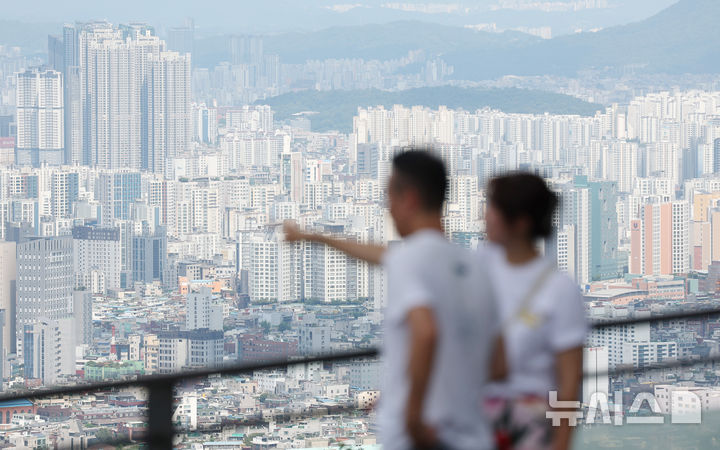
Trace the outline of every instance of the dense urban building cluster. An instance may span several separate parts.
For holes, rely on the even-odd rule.
[[[487,108],[470,111],[412,105],[359,107],[350,133],[312,131],[312,115],[280,123],[269,106],[252,104],[258,99],[310,85],[318,89],[402,88],[440,84],[453,70],[442,61],[413,53],[402,59],[387,61],[340,59],[289,64],[264,51],[262,38],[241,35],[231,39],[231,60],[210,69],[192,68],[193,24],[169,30],[167,45],[148,25],[92,22],[64,26],[63,36],[50,37],[47,65],[0,46],[0,105],[14,105],[0,119],[0,381],[3,390],[121,379],[243,362],[260,362],[378,345],[386,282],[383,272],[318,243],[286,243],[281,223],[293,219],[306,229],[392,245],[398,238],[387,213],[385,190],[393,155],[412,145],[437,152],[448,164],[450,181],[443,223],[449,240],[473,249],[484,241],[485,184],[493,175],[527,169],[545,177],[562,198],[555,220],[556,232],[541,248],[582,287],[590,319],[601,321],[720,305],[720,92],[668,91],[639,96],[625,104],[614,104],[592,116],[511,114]],[[309,448],[341,443],[374,448],[373,413],[366,411],[379,394],[380,361],[355,360],[331,364],[311,363],[239,377],[193,381],[179,388],[175,423],[190,433],[179,438],[184,448]],[[22,447],[83,445],[109,437],[140,438],[146,431],[143,392],[130,389],[54,399],[0,403],[0,441]],[[590,371],[720,354],[719,322],[684,319],[655,325],[639,324],[591,332],[585,364]],[[642,392],[650,382],[665,398],[678,382],[697,390],[705,410],[720,406],[717,372],[685,368],[671,374],[656,372],[637,378],[588,377],[584,392]],[[357,407],[351,414],[321,415],[322,411],[341,405]],[[572,8],[605,8],[607,1],[574,1]],[[420,74],[396,76],[398,67],[421,65]],[[299,422],[287,418],[297,411],[311,412]]]

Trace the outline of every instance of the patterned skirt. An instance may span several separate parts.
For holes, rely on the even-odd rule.
[[[552,448],[553,432],[552,421],[545,416],[549,408],[546,400],[536,396],[524,396],[519,398],[510,399],[500,398],[489,398],[484,401],[485,414],[493,428],[496,444],[498,450],[548,450]]]

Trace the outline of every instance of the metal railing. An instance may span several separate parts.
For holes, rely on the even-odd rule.
[[[380,353],[375,347],[325,355],[276,360],[262,363],[242,364],[209,368],[172,374],[140,376],[135,379],[20,391],[0,395],[0,402],[24,399],[48,398],[131,387],[139,387],[148,390],[148,433],[144,442],[152,449],[168,450],[173,448],[173,439],[176,431],[172,419],[173,413],[174,387],[184,380],[203,378],[211,376],[230,376],[251,373],[255,371],[285,368],[289,366],[321,362],[335,362],[363,358],[377,357]],[[599,321],[591,324],[592,328],[598,329],[652,322],[688,319],[708,319],[712,317],[720,316],[720,309],[709,309],[696,311],[609,321]],[[696,365],[700,363],[709,363],[720,362],[720,355],[707,358],[688,360],[672,360],[639,368],[619,368],[607,372],[609,376]],[[236,425],[258,425],[267,421],[261,416],[237,420],[227,420],[218,427]],[[329,414],[346,412],[355,409],[355,405],[337,405],[320,408],[321,414]],[[308,417],[313,414],[289,413],[288,418]],[[111,444],[130,443],[130,441],[113,441]]]

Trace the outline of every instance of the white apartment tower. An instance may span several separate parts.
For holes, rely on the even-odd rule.
[[[103,168],[142,168],[163,173],[165,157],[174,156],[186,150],[192,138],[192,119],[190,105],[190,56],[165,51],[165,42],[159,39],[148,25],[134,24],[115,27],[108,23],[81,24],[78,39],[83,129],[83,159],[86,164]]]
[[[147,108],[148,134],[147,143],[143,148],[142,168],[153,172],[164,173],[166,160],[180,155],[188,149],[192,140],[192,113],[190,105],[191,95],[191,74],[190,55],[173,52],[162,52],[149,58],[149,72],[147,80],[148,91],[147,95],[148,104],[142,106]]]
[[[282,241],[281,237],[275,232],[241,233],[242,267],[248,268],[248,288],[251,299],[258,302],[286,302],[299,300],[302,296],[301,256],[300,244],[289,243]]]
[[[17,74],[16,104],[17,110],[17,147],[16,162],[21,165],[32,165],[37,167],[42,163],[61,165],[64,161],[64,114],[63,79],[61,73],[50,69],[32,68]]]

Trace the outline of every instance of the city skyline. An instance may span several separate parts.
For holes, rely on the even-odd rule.
[[[280,5],[288,8],[254,27],[219,25],[208,32],[212,7],[205,13],[182,2],[159,23],[157,5],[109,7],[106,17],[79,1],[59,14],[49,5],[44,13],[65,24],[43,35],[44,51],[5,43],[0,31],[0,391],[107,381],[372,348],[382,344],[387,282],[384,271],[317,242],[287,243],[281,228],[286,220],[315,232],[391,246],[402,244],[388,211],[387,186],[394,156],[410,147],[435,152],[447,165],[448,185],[441,223],[447,240],[472,252],[486,245],[487,182],[499,175],[522,170],[542,176],[559,199],[551,236],[537,244],[540,254],[573,280],[583,298],[587,319],[594,323],[720,308],[720,80],[711,36],[678,25],[713,23],[720,9],[708,0],[642,2],[642,6],[611,0],[538,1],[492,0],[473,7],[466,2],[341,4],[317,1],[301,13],[283,1],[247,10],[246,21]],[[177,443],[184,448],[213,448],[213,440],[233,448],[329,448],[341,443],[376,450],[375,413],[367,406],[377,398],[383,368],[380,358],[296,365],[238,376],[190,381],[177,387],[173,421],[183,433]],[[663,418],[672,414],[667,397],[684,388],[698,396],[697,414],[720,408],[720,376],[710,360],[720,354],[720,322],[717,318],[680,319],[658,324],[641,323],[593,329],[587,339],[583,409],[586,413],[595,393],[660,394]],[[144,394],[130,387],[103,395],[0,405],[0,442],[29,448],[71,442],[86,446],[115,435],[138,441],[146,430]],[[352,404],[359,410],[303,420],[303,425],[272,420],[283,413]],[[703,363],[667,371],[644,371],[653,365],[685,361]],[[314,24],[288,25],[285,15],[317,18]],[[578,435],[584,439],[600,426],[587,421]],[[600,444],[624,445],[623,437],[609,435]],[[633,418],[634,406],[618,402],[621,413]],[[23,8],[12,6],[6,18],[22,18]],[[258,426],[227,424],[260,417]],[[233,9],[216,3],[230,24]],[[420,28],[418,18],[435,23]],[[658,29],[669,38],[658,43]],[[613,21],[606,14],[623,10]]]

